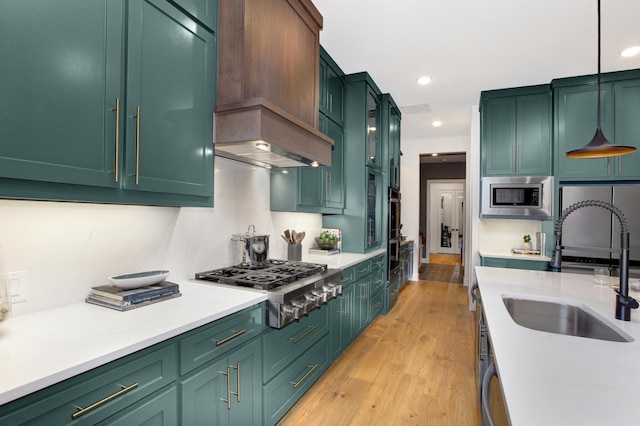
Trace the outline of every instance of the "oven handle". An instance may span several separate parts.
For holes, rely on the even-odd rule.
[[[477,282],[472,285],[471,290],[470,290],[473,301],[481,304],[481,296],[475,291],[479,290],[479,287]]]
[[[482,381],[482,412],[486,415],[486,419],[489,426],[495,426],[495,423],[491,413],[490,400],[490,383],[493,376],[498,377],[495,367],[495,363],[492,361],[486,371]]]

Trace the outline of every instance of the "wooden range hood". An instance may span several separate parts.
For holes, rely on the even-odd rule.
[[[216,154],[250,163],[282,167],[305,166],[314,162],[330,166],[333,141],[318,130],[319,88],[319,32],[322,27],[322,16],[310,0],[225,0],[219,2],[218,71],[217,105],[215,109],[215,132]]]

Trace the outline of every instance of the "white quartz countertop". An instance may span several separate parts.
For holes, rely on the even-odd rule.
[[[602,425],[638,423],[640,395],[640,311],[632,311],[630,322],[615,320],[615,293],[611,287],[594,285],[592,276],[587,275],[482,267],[475,267],[476,274],[507,409],[513,425]],[[634,339],[632,342],[614,342],[549,333],[526,328],[514,323],[501,300],[504,295],[538,299],[563,300],[586,307],[606,322]],[[640,299],[640,293],[631,290],[631,296]]]
[[[328,265],[328,268],[339,269],[345,269],[356,264],[381,254],[386,253],[386,249],[379,249],[364,254],[352,253],[342,253],[331,255],[322,255],[303,253],[302,258],[302,262],[322,263]]]
[[[502,258],[509,259],[527,260],[534,261],[548,262],[552,259],[548,256],[542,255],[518,254],[513,253],[510,251],[498,251],[496,250],[490,251],[483,250],[478,253],[482,257]]]
[[[86,303],[80,303],[27,315],[12,317],[0,323],[0,405],[21,397],[104,364],[266,300],[266,293],[185,281],[179,283],[182,296],[128,311],[122,312]]]

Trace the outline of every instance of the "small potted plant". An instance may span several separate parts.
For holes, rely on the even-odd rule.
[[[532,246],[531,240],[531,236],[528,234],[527,234],[523,236],[523,243],[522,245],[523,249],[527,250],[531,250]]]

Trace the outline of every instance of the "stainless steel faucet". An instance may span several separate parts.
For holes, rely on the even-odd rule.
[[[589,250],[589,248],[574,247],[562,246],[562,229],[564,221],[570,214],[579,209],[585,207],[600,207],[608,210],[615,215],[620,223],[621,229],[620,268],[620,288],[615,290],[618,295],[616,299],[616,305],[615,318],[624,321],[630,321],[631,309],[635,309],[639,307],[639,303],[629,295],[629,241],[630,241],[628,221],[622,212],[616,207],[606,202],[595,200],[589,200],[576,203],[570,206],[563,211],[555,225],[555,245],[550,264],[551,270],[559,272],[561,268],[562,249],[574,249]]]

